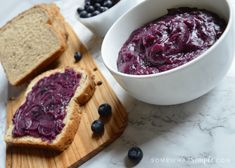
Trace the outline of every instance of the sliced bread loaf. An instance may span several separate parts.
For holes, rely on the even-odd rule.
[[[52,26],[59,31],[60,31],[60,32],[64,38],[65,39],[69,38],[68,37],[68,34],[66,29],[65,26],[65,20],[63,16],[61,15],[60,10],[57,5],[52,3],[53,4],[41,4],[36,6],[38,6],[45,9],[49,14],[50,17],[52,21]]]
[[[85,104],[92,96],[95,90],[95,83],[87,71],[73,68],[65,68],[61,69],[51,70],[43,73],[31,81],[25,93],[25,97],[20,106],[15,113],[13,118],[6,133],[5,138],[6,143],[10,145],[38,147],[62,151],[68,147],[72,142],[77,131],[81,117],[80,105]],[[70,100],[65,97],[69,95],[72,96]],[[71,93],[71,88],[75,91],[73,95]],[[65,113],[65,117],[63,114],[63,109]],[[79,81],[78,85],[75,83]],[[75,79],[79,77],[79,80]],[[60,123],[61,119],[63,123]],[[55,132],[58,135],[54,135]]]
[[[37,5],[24,12],[13,19],[0,29],[0,61],[2,64],[7,75],[9,81],[12,85],[16,85],[20,84],[24,82],[28,79],[34,77],[38,73],[45,67],[60,56],[65,49],[66,45],[66,31],[63,24],[64,21],[62,16],[60,15],[59,10],[55,5]]]

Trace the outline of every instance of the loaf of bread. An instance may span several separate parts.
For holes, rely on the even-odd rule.
[[[33,78],[47,66],[55,60],[62,54],[66,47],[66,42],[67,34],[66,30],[64,26],[64,19],[60,13],[58,7],[52,4],[49,5],[43,4],[41,5],[37,5],[29,9],[15,17],[0,29],[0,61],[3,66],[9,81],[12,85],[18,85],[24,82],[30,78]]]
[[[77,68],[66,67],[68,68],[57,69],[48,71],[43,73],[30,82],[25,93],[25,97],[20,106],[16,111],[7,131],[5,136],[5,140],[8,145],[25,146],[37,147],[62,151],[68,147],[72,142],[77,131],[81,117],[81,110],[80,106],[86,103],[92,96],[95,90],[95,85],[94,81],[86,70],[76,69]],[[53,111],[51,113],[50,109],[51,105],[55,105],[57,104],[46,105],[50,101],[54,99],[58,101],[57,97],[52,97],[56,94],[52,92],[55,88],[60,91],[55,95],[67,95],[68,92],[62,89],[58,89],[58,83],[60,84],[59,88],[71,88],[74,81],[72,81],[65,78],[68,76],[68,71],[74,72],[80,76],[79,84],[75,90],[74,94],[66,106],[65,111],[65,116],[63,120],[64,127],[62,129],[54,138],[50,140],[46,139],[46,140],[41,137],[34,136],[30,135],[33,133],[27,133],[27,130],[31,130],[34,129],[40,133],[39,127],[42,125],[45,119],[44,116],[53,113],[57,114],[53,116],[60,115]],[[30,107],[23,106],[28,103],[28,106],[31,106],[31,101],[36,101],[35,104],[39,103],[44,110],[42,110],[43,114],[39,115],[37,110],[31,110],[25,111],[22,109],[27,109]],[[45,96],[51,96],[44,103],[40,103],[41,100],[34,100],[36,98],[32,94],[36,94],[37,87],[43,88],[39,93],[43,92],[41,96],[37,94],[36,99],[39,96],[45,98]],[[14,136],[13,130],[17,123],[22,125],[21,128],[15,128],[16,129],[21,129],[21,131],[24,131],[24,135],[20,136]],[[48,80],[49,76],[52,81],[49,82],[49,88],[42,84],[42,80]],[[33,121],[37,122],[37,127],[33,127]],[[26,119],[28,115],[31,116],[30,122]],[[50,92],[51,95],[46,95]],[[59,108],[62,108],[61,103]],[[15,122],[16,118],[18,123]],[[58,78],[58,72],[60,76]],[[62,83],[65,82],[66,84]],[[30,111],[30,113],[27,112]]]

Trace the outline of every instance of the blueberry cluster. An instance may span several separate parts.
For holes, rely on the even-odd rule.
[[[99,14],[106,11],[107,10],[115,5],[119,0],[85,0],[85,4],[84,8],[78,8],[77,11],[80,17],[83,18],[87,18],[98,15]]]
[[[105,103],[103,104],[101,104],[98,109],[98,112],[100,116],[100,119],[94,121],[91,125],[91,129],[93,132],[93,133],[98,135],[103,133],[104,131],[104,121],[102,119],[106,118],[112,115],[112,108],[109,104]]]

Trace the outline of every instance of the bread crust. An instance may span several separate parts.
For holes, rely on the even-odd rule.
[[[38,74],[43,68],[50,64],[55,60],[60,57],[65,50],[67,46],[67,42],[68,34],[64,25],[65,20],[64,19],[60,12],[59,8],[54,4],[39,4],[41,5],[36,5],[33,7],[23,12],[9,21],[1,28],[0,29],[0,33],[6,29],[12,22],[22,17],[28,12],[33,9],[38,8],[42,9],[46,14],[47,12],[48,18],[47,23],[44,24],[51,30],[51,31],[55,33],[55,36],[57,36],[59,40],[60,44],[58,48],[56,49],[54,53],[53,53],[45,59],[40,62],[30,71],[26,72],[22,78],[17,79],[13,79],[7,74],[6,74],[10,83],[15,86],[19,85],[32,78]],[[3,67],[5,70],[6,73],[7,71],[4,67],[4,62]]]
[[[73,68],[77,73],[81,73],[82,75],[81,82],[80,80],[80,85],[76,90],[74,95],[70,101],[66,109],[66,115],[63,121],[65,125],[60,134],[57,135],[56,139],[51,142],[52,143],[45,141],[41,140],[41,138],[36,138],[29,136],[20,137],[14,138],[12,135],[12,131],[14,127],[13,123],[10,124],[5,136],[5,140],[8,145],[21,146],[36,147],[56,150],[58,151],[62,151],[66,149],[72,142],[77,131],[81,118],[82,112],[80,106],[87,102],[92,96],[94,93],[95,89],[95,85],[94,81],[90,76],[89,72],[85,70],[81,69],[77,69]],[[66,68],[61,68],[63,69],[57,69],[48,71],[40,75],[33,80],[32,81],[29,85],[25,93],[24,99],[21,104],[21,105],[25,102],[27,94],[31,91],[32,87],[41,79],[43,78],[59,72],[64,72]]]
[[[55,4],[42,4],[37,6],[41,6],[39,7],[46,9],[49,14],[50,14],[50,18],[53,18],[51,19],[55,21],[51,23],[53,26],[55,28],[59,30],[64,38],[65,39],[67,40],[68,36],[68,33],[65,27],[65,20],[63,16],[61,15],[59,7]]]

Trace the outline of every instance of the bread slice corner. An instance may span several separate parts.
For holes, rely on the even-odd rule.
[[[23,83],[29,79],[35,76],[44,68],[58,58],[64,51],[66,47],[67,43],[67,33],[63,23],[64,21],[62,16],[59,11],[59,9],[56,5],[52,5],[40,4],[42,5],[37,5],[25,11],[14,18],[3,26],[0,30],[0,60],[6,73],[7,77],[9,81],[12,85],[18,85]]]

